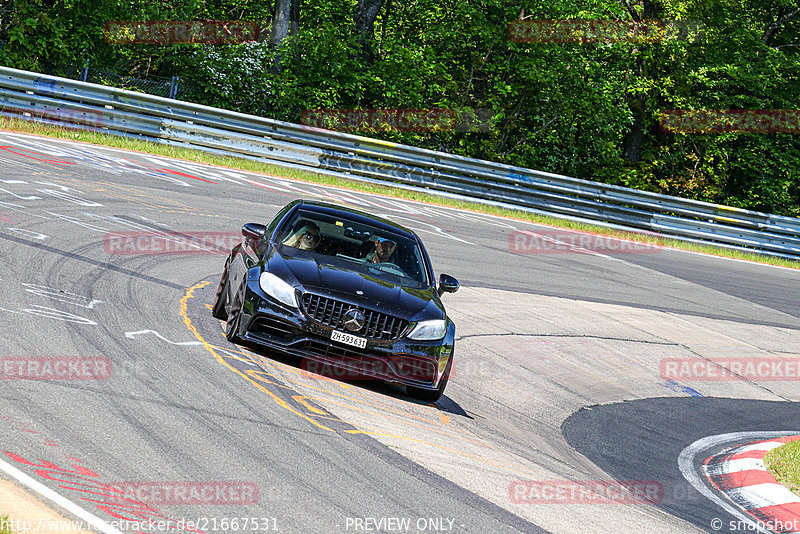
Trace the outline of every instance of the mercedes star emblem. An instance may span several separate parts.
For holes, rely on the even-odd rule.
[[[363,327],[366,321],[364,313],[357,309],[350,309],[344,314],[343,319],[344,326],[348,331],[352,332],[356,332],[360,331]]]

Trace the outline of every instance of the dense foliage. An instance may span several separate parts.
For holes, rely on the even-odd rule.
[[[800,133],[673,133],[660,128],[659,117],[664,110],[798,109],[800,101],[800,5],[797,0],[534,0],[519,2],[499,0],[276,0],[272,3],[236,0],[13,0],[0,10],[0,64],[57,74],[86,60],[138,76],[181,76],[186,100],[297,122],[304,110],[323,108],[387,108],[480,110],[481,127],[428,132],[364,131],[366,135],[590,179],[783,214],[800,215]],[[279,21],[260,41],[236,45],[171,44],[114,44],[104,39],[104,25],[109,20],[167,20],[220,20]],[[509,24],[518,20],[664,20],[688,31],[668,38],[614,42],[522,42],[509,37]]]

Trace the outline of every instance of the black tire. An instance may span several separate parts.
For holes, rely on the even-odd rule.
[[[215,319],[220,319],[224,321],[228,321],[228,313],[225,309],[225,306],[228,302],[228,290],[227,271],[222,276],[222,280],[219,281],[219,286],[217,289],[217,298],[214,299],[214,304],[211,308],[211,316]]]
[[[228,314],[225,332],[227,340],[233,343],[237,343],[242,341],[238,334],[240,326],[243,303],[245,290],[246,280],[243,280],[236,293],[231,304],[231,310]]]
[[[412,386],[406,386],[408,395],[417,400],[434,403],[442,397],[448,382],[450,374],[453,358],[452,353],[446,367],[445,372],[441,380],[437,389],[433,390],[424,389]]]
[[[215,300],[212,307],[212,316],[217,319],[224,320],[228,320],[228,314],[225,307],[227,303],[227,298],[228,292],[227,283],[228,267],[230,260],[229,258],[226,262],[225,268],[218,287]]]

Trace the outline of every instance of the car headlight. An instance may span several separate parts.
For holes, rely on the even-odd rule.
[[[264,292],[278,301],[292,308],[298,308],[298,306],[295,294],[295,289],[290,285],[272,273],[264,272],[260,276],[259,281],[259,285]]]
[[[446,321],[441,319],[435,320],[422,321],[416,324],[416,325],[407,336],[408,338],[416,340],[435,340],[442,339],[446,333]]]

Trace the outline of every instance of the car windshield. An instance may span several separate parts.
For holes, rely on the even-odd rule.
[[[333,216],[300,209],[282,225],[278,232],[276,241],[284,246],[306,251],[319,256],[336,267],[354,270],[388,282],[415,287],[427,285],[428,281],[422,253],[416,240],[380,227],[357,222],[341,216]]]

